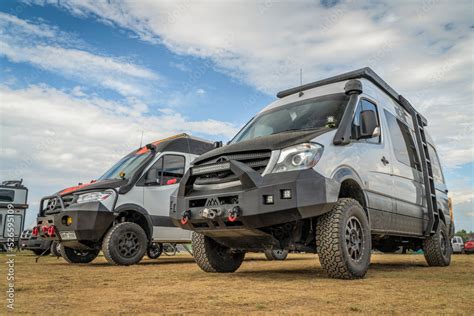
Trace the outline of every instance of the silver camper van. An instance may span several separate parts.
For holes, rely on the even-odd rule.
[[[450,264],[451,252],[450,240],[454,231],[454,224],[448,206],[447,189],[436,148],[426,129],[427,121],[404,97],[400,95],[368,67],[280,92],[277,100],[266,107],[246,124],[228,145],[207,152],[194,161],[193,166],[184,176],[170,206],[170,214],[176,225],[195,232],[193,236],[193,249],[196,262],[205,272],[233,272],[239,268],[247,251],[260,251],[268,249],[282,249],[318,253],[321,266],[331,277],[349,279],[364,277],[369,266],[372,247],[385,252],[395,251],[401,246],[413,250],[423,249],[427,263],[431,266],[446,266]]]
[[[12,181],[3,181],[0,185],[0,242],[2,251],[10,251],[14,248],[19,248],[19,243],[20,235],[23,230],[24,226],[26,211],[28,207],[27,201],[28,193],[28,189],[22,184],[22,180],[14,180]]]
[[[88,263],[96,258],[101,249],[106,259],[111,263],[121,265],[130,265],[139,262],[146,252],[150,258],[157,258],[163,250],[162,243],[190,243],[192,233],[174,226],[169,216],[170,195],[177,187],[189,165],[198,156],[213,148],[213,144],[200,139],[181,134],[149,144],[132,152],[120,160],[97,180],[87,184],[83,184],[63,190],[54,195],[42,199],[36,227],[33,228],[32,235],[60,242],[60,255],[69,263]]]

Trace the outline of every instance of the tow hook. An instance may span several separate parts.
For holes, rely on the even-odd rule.
[[[240,208],[237,206],[234,207],[228,211],[228,221],[231,222],[235,222],[240,214]]]
[[[222,214],[222,213],[221,209],[212,209],[204,208],[201,212],[201,216],[205,218],[211,219],[211,220],[215,218],[217,216],[221,216]]]
[[[186,225],[191,218],[192,213],[190,212],[192,211],[188,210],[182,213],[181,223],[182,225]]]

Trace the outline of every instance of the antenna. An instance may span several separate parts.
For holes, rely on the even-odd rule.
[[[303,96],[304,94],[302,90],[302,68],[300,68],[300,88],[299,97]]]
[[[143,147],[142,146],[142,143],[144,131],[142,129],[141,136],[140,144],[139,148]]]

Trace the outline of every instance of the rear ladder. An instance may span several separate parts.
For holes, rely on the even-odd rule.
[[[400,95],[399,99],[404,108],[408,110],[412,117],[418,149],[421,161],[421,165],[426,198],[427,204],[428,222],[424,230],[424,235],[429,236],[435,234],[439,223],[439,213],[437,205],[435,186],[433,176],[431,158],[430,160],[428,145],[424,128],[427,126],[427,120],[418,112],[414,108],[404,97]]]

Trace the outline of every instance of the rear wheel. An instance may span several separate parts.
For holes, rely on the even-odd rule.
[[[50,251],[53,256],[59,257],[61,256],[60,249],[60,243],[56,241],[53,241],[51,244]]]
[[[201,234],[194,232],[192,238],[193,253],[195,261],[202,270],[206,272],[223,273],[235,272],[241,265],[245,256],[245,252],[234,252],[229,248],[218,243],[211,238]]]
[[[110,263],[118,265],[132,265],[138,263],[143,257],[147,249],[148,241],[145,231],[137,224],[130,222],[125,222],[114,226],[108,231],[103,241],[102,250],[107,261]]]
[[[319,217],[317,224],[317,237],[316,235],[317,249],[321,265],[330,277],[342,279],[355,279],[364,277],[368,269],[370,263],[371,251],[371,236],[368,221],[365,213],[362,207],[356,200],[348,198],[341,198],[331,211]]]
[[[432,236],[430,236],[423,241],[423,245],[424,255],[427,262],[429,266],[446,266],[450,265],[452,251],[450,242],[448,236],[448,231],[446,226],[444,222],[440,221],[438,229],[436,233]]]
[[[98,255],[100,251],[99,249],[89,250],[75,249],[67,247],[64,247],[61,243],[60,246],[60,250],[59,250],[61,255],[67,262],[72,264],[85,263],[89,263],[93,261]]]
[[[288,250],[280,249],[269,249],[264,252],[267,259],[268,260],[284,260],[287,258],[288,254]]]
[[[147,252],[147,256],[151,259],[156,259],[160,257],[163,251],[163,245],[160,243],[153,243],[148,247]]]

